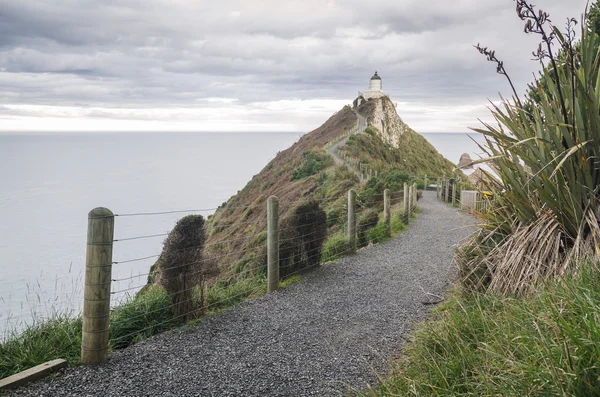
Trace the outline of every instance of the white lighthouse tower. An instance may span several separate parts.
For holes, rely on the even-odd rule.
[[[364,92],[359,92],[357,97],[354,102],[354,106],[357,107],[363,102],[372,98],[379,98],[385,95],[382,90],[382,80],[376,71],[374,75],[371,77],[368,90]]]
[[[367,93],[372,93],[379,96],[376,97],[382,96],[383,95],[382,88],[382,80],[380,76],[378,74],[376,70],[375,73],[371,79],[370,80],[369,91],[368,89]]]

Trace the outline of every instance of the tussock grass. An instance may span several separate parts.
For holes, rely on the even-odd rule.
[[[414,332],[402,359],[394,365],[391,377],[362,395],[373,396],[393,395],[410,396],[600,396],[600,271],[598,267],[584,264],[578,277],[570,277],[547,284],[528,298],[508,297],[482,293],[466,294],[456,291],[447,302],[435,310],[437,318],[424,324]]]

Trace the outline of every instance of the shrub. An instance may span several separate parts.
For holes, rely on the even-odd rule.
[[[202,300],[204,278],[216,273],[216,262],[203,257],[202,253],[205,241],[204,218],[200,215],[188,215],[178,221],[164,243],[162,252],[157,262],[159,271],[159,282],[164,288],[170,300],[174,312],[182,321],[186,321],[201,313],[202,305],[196,308],[192,294],[195,287],[200,285],[201,295],[200,304]]]
[[[344,256],[348,253],[349,241],[347,234],[343,233],[339,233],[329,237],[325,242],[323,248],[322,257],[321,262],[330,262],[338,259]]]
[[[324,151],[311,150],[304,153],[303,157],[303,161],[300,167],[295,169],[291,179],[292,181],[297,180],[313,175],[317,173],[321,170],[333,163],[330,155]]]
[[[378,211],[374,210],[367,210],[361,215],[357,223],[356,229],[357,231],[358,247],[365,247],[368,243],[367,237],[366,235],[368,230],[372,228],[377,224],[379,220],[379,216]]]
[[[529,113],[515,92],[514,100],[505,100],[501,106],[494,106],[492,111],[499,125],[484,124],[485,128],[476,130],[485,136],[487,153],[501,181],[498,185],[489,182],[488,188],[494,195],[491,212],[487,217],[485,233],[481,233],[470,243],[477,245],[495,244],[482,255],[458,258],[463,274],[480,274],[480,280],[469,284],[501,294],[530,293],[537,283],[576,270],[573,265],[578,258],[597,257],[595,248],[600,238],[600,229],[598,220],[600,187],[600,118],[599,37],[588,30],[588,20],[582,28],[582,38],[577,47],[573,41],[574,31],[572,21],[568,23],[566,34],[562,34],[550,24],[547,14],[523,0],[517,0],[518,17],[526,22],[526,32],[543,33],[538,56],[549,61],[541,75],[551,77],[545,79],[545,84],[536,84],[539,99]],[[507,76],[503,63],[497,59],[493,51],[478,46],[479,51],[496,64],[498,72]],[[560,56],[553,55],[552,44],[557,44],[562,51]]]
[[[326,213],[321,209],[318,202],[311,201],[300,205],[291,211],[291,215],[282,222],[280,242],[280,279],[303,270],[312,268],[320,264],[322,247],[326,237],[327,233]]]

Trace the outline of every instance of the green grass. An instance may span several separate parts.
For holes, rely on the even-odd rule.
[[[116,348],[123,348],[181,324],[180,318],[178,320],[171,310],[169,299],[163,288],[157,285],[153,285],[116,307],[111,314],[110,337],[111,347]]]
[[[295,169],[291,179],[293,181],[301,179],[315,174],[333,163],[331,156],[323,150],[308,150],[303,155],[303,162],[299,167]]]
[[[600,396],[600,290],[600,272],[597,267],[585,266],[581,276],[550,284],[539,290],[530,298],[512,298],[480,293],[468,295],[457,292],[435,311],[437,318],[424,324],[414,333],[402,359],[396,363],[391,377],[364,394],[373,396],[390,395],[416,396]]]
[[[52,318],[30,326],[20,333],[8,335],[0,345],[0,379],[57,358],[64,358],[70,366],[79,365],[80,357],[82,323],[80,318],[74,319],[57,315]]]
[[[346,255],[347,255],[349,246],[349,240],[346,233],[338,233],[328,237],[323,246],[321,261],[324,263],[334,261],[341,258]]]
[[[377,225],[373,227],[366,232],[366,238],[369,243],[377,244],[391,239],[390,230],[384,221],[379,221]]]
[[[259,296],[267,292],[267,279],[263,276],[257,276],[252,278],[247,278],[232,282],[218,281],[207,289],[207,303],[209,312],[213,312],[222,310],[246,299],[252,296]]]

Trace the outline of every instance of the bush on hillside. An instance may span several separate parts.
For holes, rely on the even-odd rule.
[[[383,193],[385,189],[389,189],[392,194],[392,198],[395,199],[403,190],[404,183],[409,181],[409,177],[408,174],[400,170],[394,169],[383,173],[382,173],[375,177],[370,178],[362,191],[358,194],[358,202],[367,207],[383,208]]]
[[[331,164],[333,160],[329,154],[322,150],[308,150],[303,155],[303,160],[301,165],[297,168],[294,171],[291,179],[292,181],[301,179],[316,174],[321,170],[325,168]]]
[[[162,252],[157,262],[159,273],[158,281],[164,288],[170,300],[172,309],[178,318],[182,321],[186,321],[200,314],[202,309],[204,280],[217,272],[216,261],[203,257],[203,251],[205,240],[204,218],[200,215],[188,215],[177,222],[174,228],[169,234],[164,243]],[[200,303],[199,308],[193,296],[193,291],[195,287],[200,287]]]
[[[327,235],[327,218],[326,214],[317,201],[311,201],[302,204],[292,210],[290,215],[281,222],[280,243],[280,279],[301,271],[313,268],[320,264],[322,247]]]

